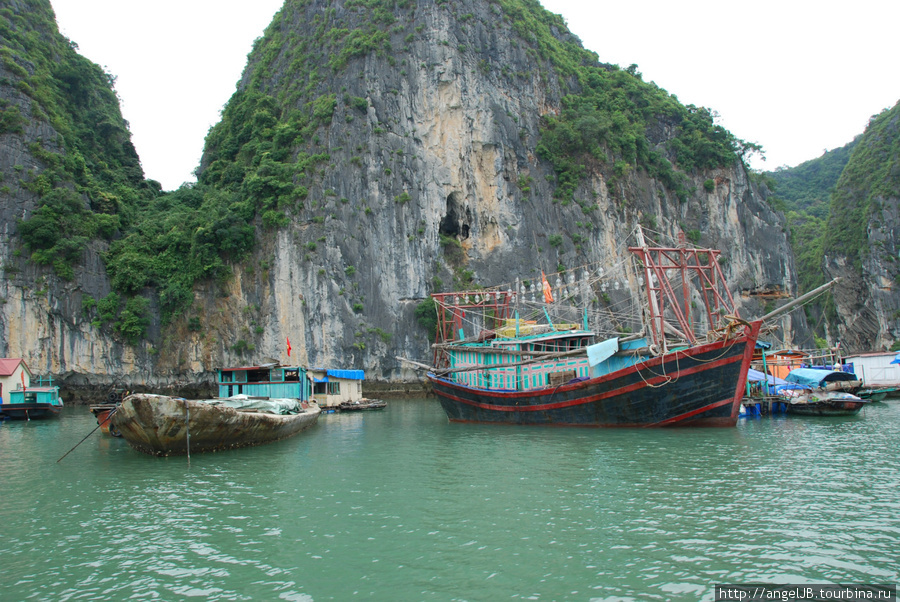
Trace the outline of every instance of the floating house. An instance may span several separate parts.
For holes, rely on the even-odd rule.
[[[897,352],[874,352],[844,357],[844,361],[852,366],[852,370],[863,382],[866,387],[900,387],[900,363],[895,363],[895,358],[899,357]]]
[[[275,364],[266,365],[225,368],[218,371],[218,397],[231,397],[237,395],[275,399],[284,398],[310,401],[312,388],[306,369],[298,366],[283,366]]]
[[[336,407],[342,403],[362,400],[362,383],[364,376],[364,370],[350,370],[315,368],[308,368],[313,384],[313,396],[320,407]]]
[[[809,353],[798,350],[780,350],[774,352],[766,353],[765,356],[763,371],[768,373],[777,378],[781,379],[785,379],[792,370],[804,367],[809,365]]]
[[[31,380],[31,373],[23,359],[19,358],[0,358],[0,403],[9,401],[8,391],[30,386]]]
[[[22,358],[0,358],[0,417],[25,419],[40,418],[59,414],[63,406],[63,402],[59,395],[59,389],[50,382],[44,384],[43,379],[39,379],[37,386],[32,386],[32,380],[30,371]]]

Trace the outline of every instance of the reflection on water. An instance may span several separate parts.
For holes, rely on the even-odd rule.
[[[900,401],[872,405],[863,416],[843,418],[787,417],[742,421],[736,429],[666,430],[598,430],[449,424],[435,400],[391,401],[386,411],[323,415],[316,427],[291,439],[262,447],[182,458],[152,458],[132,451],[123,441],[94,435],[59,463],[55,462],[96,425],[87,408],[67,408],[58,420],[0,423],[0,560],[4,569],[0,599],[83,599],[343,600],[353,597],[400,600],[492,600],[501,598],[599,600],[711,600],[715,583],[770,582],[897,583],[900,563],[900,451]]]

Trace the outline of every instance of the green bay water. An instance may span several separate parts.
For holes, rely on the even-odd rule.
[[[86,407],[67,407],[58,419],[0,424],[0,600],[502,600],[712,600],[714,583],[898,583],[900,560],[900,400],[872,405],[856,418],[785,417],[742,420],[735,429],[583,429],[449,424],[435,399],[391,401],[384,411],[322,415],[317,426],[291,439],[262,447],[190,457],[152,458],[131,450],[124,441],[95,433],[60,462],[56,461],[97,425]]]

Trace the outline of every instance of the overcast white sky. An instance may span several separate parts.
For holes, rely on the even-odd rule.
[[[753,160],[752,167],[768,170],[784,165],[793,166],[847,143],[864,130],[869,118],[900,100],[896,27],[900,20],[900,1],[860,0],[849,2],[798,0],[756,0],[742,3],[718,0],[615,0],[541,0],[548,10],[562,14],[586,47],[598,53],[601,61],[627,66],[636,62],[646,81],[654,81],[684,103],[707,107],[719,113],[719,122],[741,139],[761,143],[768,161]],[[168,191],[194,179],[192,173],[199,162],[205,136],[234,90],[255,37],[259,37],[284,0],[51,0],[62,33],[79,45],[82,54],[118,78],[116,87],[147,177],[159,180]]]

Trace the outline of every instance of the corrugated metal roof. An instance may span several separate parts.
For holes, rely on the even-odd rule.
[[[892,351],[890,352],[877,352],[861,353],[845,356],[845,361],[851,361],[855,358],[871,358],[884,357],[893,359],[893,356],[897,355],[897,351]]]

